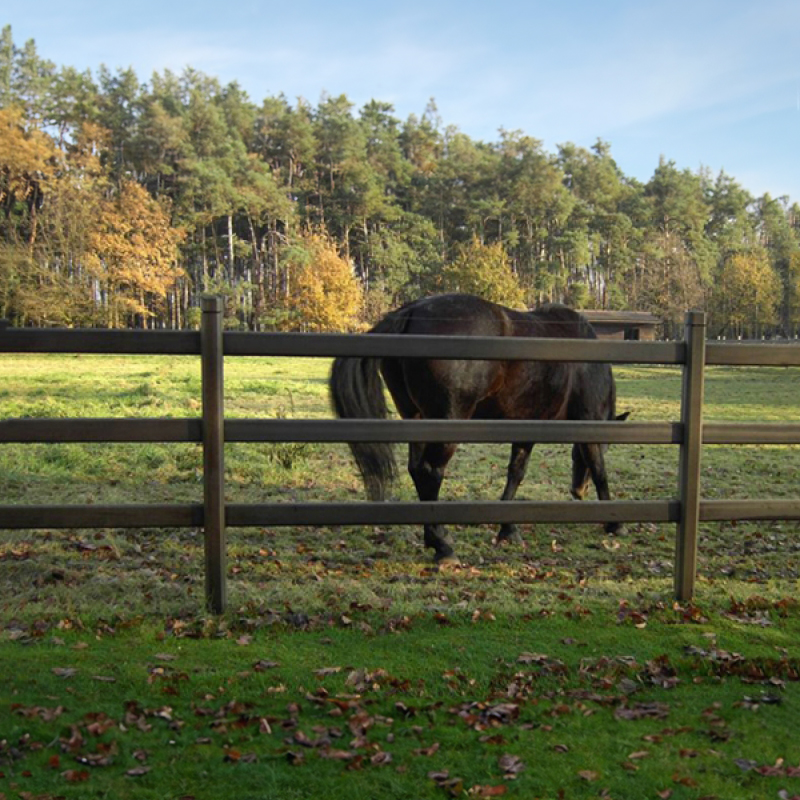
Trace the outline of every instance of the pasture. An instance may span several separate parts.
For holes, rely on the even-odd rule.
[[[442,797],[446,796],[752,798],[800,795],[800,748],[794,735],[800,699],[800,609],[797,604],[800,538],[796,522],[702,525],[697,598],[686,608],[672,603],[673,525],[633,524],[620,536],[608,537],[599,526],[526,526],[527,549],[492,547],[488,528],[455,529],[462,568],[437,572],[416,528],[238,529],[229,530],[230,612],[218,620],[203,612],[202,533],[196,530],[0,531],[0,704],[0,796],[216,797],[235,785],[238,797]],[[199,416],[200,365],[195,357],[17,356],[0,361],[0,416]],[[99,445],[0,445],[0,496],[5,503],[199,502],[201,449],[190,444]],[[233,502],[361,499],[363,492],[345,445],[226,445],[227,497]],[[226,415],[233,417],[328,417],[327,360],[228,358],[226,362]],[[702,492],[708,498],[793,497],[799,491],[800,447],[705,447]],[[708,368],[706,420],[798,421],[796,369]],[[675,494],[677,447],[618,445],[607,456],[613,498],[665,499]],[[618,409],[641,421],[678,419],[681,374],[669,367],[617,367]],[[504,483],[507,446],[462,445],[447,473],[442,498],[497,499]],[[537,445],[518,499],[561,500],[569,496],[569,445]],[[403,473],[390,496],[412,500],[412,483]]]

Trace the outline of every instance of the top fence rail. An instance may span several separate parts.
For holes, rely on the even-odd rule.
[[[225,356],[277,356],[336,357],[340,356],[483,359],[589,361],[616,363],[681,364],[684,360],[684,344],[680,342],[625,342],[499,337],[432,336],[406,335],[401,338],[382,334],[359,335],[343,334],[226,332],[222,335]],[[65,353],[199,355],[201,351],[200,333],[192,331],[148,331],[60,329],[10,329],[0,330],[0,353]]]
[[[673,365],[685,363],[685,342],[645,342],[497,337],[431,336],[406,335],[401,338],[382,334],[359,335],[343,334],[230,332],[223,333],[223,347],[225,356],[275,356],[330,357],[349,356],[380,357],[530,360],[551,360],[613,363],[618,364],[656,364]],[[199,355],[201,351],[200,333],[193,331],[149,331],[74,329],[8,329],[0,329],[0,353],[59,353]],[[796,344],[763,344],[706,342],[706,365],[739,365],[800,366],[800,347]]]

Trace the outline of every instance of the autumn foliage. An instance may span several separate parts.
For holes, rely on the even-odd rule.
[[[135,182],[128,180],[122,183],[118,190],[102,202],[96,227],[90,238],[90,249],[86,261],[88,270],[96,283],[97,290],[104,299],[101,306],[105,314],[105,322],[110,327],[118,327],[134,317],[144,318],[154,314],[153,309],[161,306],[181,274],[177,261],[177,246],[183,237],[183,232],[172,227],[165,209],[149,195],[145,189]]]
[[[338,253],[336,246],[326,235],[307,233],[300,239],[300,246],[292,250],[287,266],[290,276],[285,303],[295,312],[288,317],[292,326],[316,332],[350,330],[357,325],[363,302],[363,294],[352,265]]]
[[[712,335],[800,334],[800,206],[786,197],[754,196],[724,171],[682,169],[663,157],[645,184],[625,175],[612,156],[610,143],[598,139],[589,149],[566,142],[550,153],[531,134],[500,129],[497,142],[476,141],[443,121],[432,100],[421,114],[398,120],[391,104],[373,99],[358,110],[346,96],[323,94],[316,105],[278,95],[252,101],[236,82],[225,84],[188,66],[179,76],[167,70],[143,83],[132,70],[81,72],[41,59],[32,40],[19,47],[8,25],[0,31],[0,312],[18,325],[128,325],[182,328],[197,323],[200,294],[211,291],[226,296],[227,326],[259,330],[348,330],[369,324],[393,307],[438,291],[469,291],[512,306],[564,302],[581,308],[649,310],[662,318],[667,335],[679,333],[687,308],[710,310]]]
[[[501,243],[483,244],[475,236],[469,243],[461,247],[456,257],[442,272],[442,288],[446,291],[462,292],[481,296],[489,300],[511,307],[524,307],[524,293],[516,276],[513,272],[505,249]]]

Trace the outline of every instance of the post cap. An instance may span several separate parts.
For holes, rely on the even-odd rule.
[[[686,312],[685,321],[687,325],[698,326],[706,326],[706,312],[699,310],[690,310]]]
[[[210,294],[203,294],[201,297],[201,309],[203,313],[222,313],[224,306],[223,296]]]

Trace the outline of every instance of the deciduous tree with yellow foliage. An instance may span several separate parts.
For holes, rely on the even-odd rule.
[[[516,276],[512,270],[503,244],[499,242],[487,245],[480,242],[476,236],[469,243],[461,247],[455,259],[443,269],[441,280],[442,289],[447,292],[460,292],[478,295],[488,300],[512,307],[520,307],[524,305],[524,295]]]
[[[289,251],[286,267],[287,272],[288,304],[294,313],[292,322],[309,331],[347,331],[357,328],[363,305],[363,293],[351,263],[340,255],[333,241],[325,235],[309,233],[303,236],[298,244]]]
[[[168,214],[159,202],[153,199],[143,187],[132,181],[123,181],[117,192],[102,204],[97,227],[91,237],[91,251],[87,257],[87,266],[97,283],[98,289],[104,300],[100,307],[106,318],[102,321],[110,327],[117,327],[129,324],[137,317],[145,319],[152,316],[154,307],[162,303],[183,272],[177,265],[177,246],[184,234],[170,225]]]
[[[721,325],[720,330],[733,335],[760,335],[762,326],[773,325],[777,321],[782,288],[778,277],[770,265],[766,252],[762,250],[734,254],[726,259],[719,270],[710,302],[712,325]]]
[[[12,235],[24,238],[31,248],[35,243],[37,230],[37,213],[43,191],[53,176],[61,155],[49,137],[26,122],[20,107],[13,106],[0,109],[0,150],[2,157],[0,164],[0,206],[7,220],[17,220],[17,225],[6,225],[5,238],[11,239]]]

